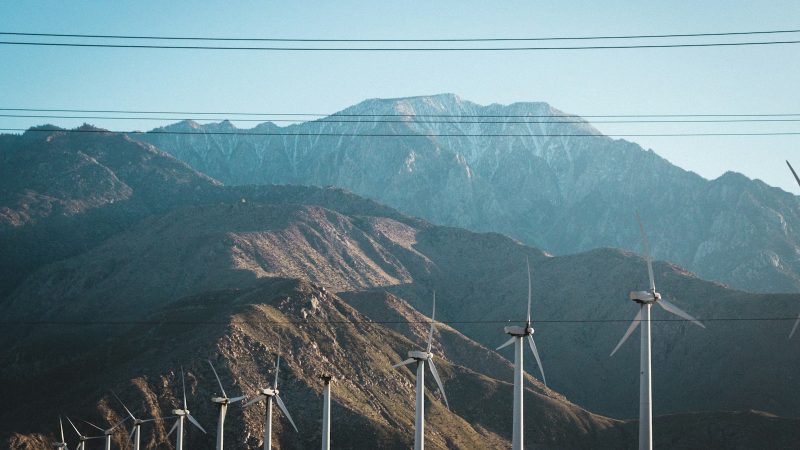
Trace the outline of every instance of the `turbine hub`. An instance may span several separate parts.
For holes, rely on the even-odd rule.
[[[629,298],[633,301],[640,304],[651,304],[656,302],[661,299],[661,294],[657,292],[653,291],[630,291]]]

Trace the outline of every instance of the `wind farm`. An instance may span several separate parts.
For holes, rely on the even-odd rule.
[[[0,20],[0,87],[0,392],[0,450],[242,450],[359,449],[735,450],[800,448],[800,174],[795,170],[800,123],[797,2],[580,3],[342,2],[308,5],[296,2],[97,2],[42,0],[4,4]]]

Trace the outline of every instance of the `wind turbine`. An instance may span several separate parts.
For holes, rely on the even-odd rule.
[[[190,422],[204,433],[206,432],[196,419],[191,415],[188,409],[185,388],[185,382],[183,368],[181,367],[182,390],[183,394],[183,409],[175,409],[171,411],[178,418],[169,432],[168,436],[177,429],[176,446],[176,450],[183,450],[183,443],[185,419],[188,419]]]
[[[705,328],[703,324],[667,300],[662,298],[661,294],[656,291],[648,240],[641,220],[637,211],[636,215],[642,237],[649,278],[650,289],[646,291],[632,291],[629,295],[630,299],[639,304],[640,308],[626,332],[611,353],[612,357],[637,327],[641,327],[640,374],[640,403],[639,426],[639,450],[652,450],[652,407],[651,362],[651,327],[650,322],[651,306],[655,303],[668,312],[678,316],[699,326]]]
[[[322,434],[322,450],[330,450],[330,410],[331,406],[330,402],[332,374],[322,374],[319,378],[323,380],[324,385],[323,392],[323,411]]]
[[[791,339],[800,325],[800,315],[798,315],[798,317],[794,324],[792,329],[787,339]],[[798,184],[799,186],[800,184],[800,178],[791,165],[787,160],[786,162],[794,177]]]
[[[111,450],[111,440],[114,430],[120,425],[128,419],[128,416],[126,418],[118,422],[110,428],[105,430],[94,424],[85,420],[83,422],[98,430],[103,433],[104,441],[104,450]]]
[[[140,450],[141,430],[141,425],[145,423],[171,419],[173,417],[159,418],[153,418],[144,420],[136,418],[117,395],[116,393],[112,391],[113,396],[118,400],[125,410],[129,418],[133,420],[133,428],[128,438],[128,442],[132,441],[134,450]]]
[[[58,442],[53,442],[53,447],[60,450],[62,449],[67,450],[68,446],[65,440],[64,434],[63,423],[60,415],[59,417],[60,435],[60,439],[62,439]]]
[[[429,364],[430,370],[438,386],[444,400],[446,406],[449,410],[449,405],[440,377],[433,361],[432,344],[435,316],[435,290],[433,296],[433,310],[431,318],[431,324],[428,338],[426,351],[422,351],[412,350],[408,352],[409,358],[393,366],[395,368],[411,364],[417,362],[416,383],[415,429],[415,437],[414,450],[424,450],[424,379],[426,362]]]
[[[86,436],[82,434],[68,416],[66,418],[79,437],[79,442],[75,450],[85,450],[85,442],[89,440],[99,439],[103,439],[105,436]]]
[[[542,376],[542,380],[546,387],[546,380],[537,348],[533,338],[534,330],[531,325],[531,311],[532,289],[530,265],[526,257],[526,262],[528,277],[528,297],[527,316],[525,326],[508,326],[504,328],[504,333],[511,335],[510,339],[495,350],[499,350],[514,343],[514,385],[513,418],[512,450],[522,450],[524,446],[523,423],[523,395],[524,391],[523,362],[524,345],[523,341],[527,339]]]
[[[264,450],[271,450],[272,419],[273,399],[277,402],[278,406],[289,421],[296,432],[298,432],[297,428],[292,419],[284,403],[279,395],[278,384],[278,379],[280,359],[280,354],[278,354],[275,370],[276,370],[273,388],[263,388],[259,390],[257,395],[251,400],[245,403],[242,407],[246,407],[263,399],[267,400],[265,420],[264,439]]]
[[[228,405],[238,402],[248,397],[244,396],[241,396],[233,398],[228,398],[225,392],[220,379],[213,365],[209,359],[208,362],[215,376],[221,391],[222,397],[212,397],[211,401],[219,405],[219,415],[217,435],[216,450],[223,450],[224,422],[227,411]]]

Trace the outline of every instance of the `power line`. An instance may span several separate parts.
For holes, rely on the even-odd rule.
[[[190,135],[197,136],[220,135],[243,136],[308,137],[352,137],[365,138],[372,137],[377,138],[408,137],[433,138],[438,137],[544,137],[591,137],[595,138],[656,137],[748,136],[793,136],[800,135],[800,131],[794,132],[730,132],[708,133],[638,133],[616,134],[572,133],[561,134],[539,133],[392,133],[345,133],[283,132],[222,132],[204,131],[200,132],[188,131],[165,131],[157,130],[144,132],[140,131],[117,131],[97,129],[50,129],[0,128],[0,131],[61,133],[112,133],[138,135]]]
[[[432,320],[285,320],[222,320],[218,321],[198,320],[111,320],[89,321],[77,320],[33,320],[29,321],[21,320],[0,320],[0,325],[82,325],[86,326],[99,325],[115,326],[120,325],[204,325],[237,324],[313,324],[317,323],[328,324],[378,324],[382,325],[403,324],[431,324]],[[534,320],[534,323],[567,324],[598,323],[621,323],[640,322],[645,320],[632,320],[628,318],[622,319],[544,319]],[[797,317],[779,317],[726,317],[698,319],[702,322],[760,322],[783,321],[796,321]],[[521,322],[525,322],[524,319],[513,320],[509,319],[504,320],[496,319],[491,320],[483,319],[476,320],[455,320],[433,321],[433,323],[461,325],[468,324],[503,324]],[[676,318],[667,318],[663,319],[650,319],[650,322],[688,322],[684,319]]]
[[[507,42],[540,41],[587,40],[645,39],[662,38],[720,37],[725,36],[762,35],[798,33],[799,29],[789,29],[787,30],[779,30],[703,33],[667,34],[611,35],[606,35],[566,37],[488,38],[423,38],[401,39],[373,39],[331,38],[278,38],[250,37],[246,38],[234,37],[162,36],[142,35],[120,35],[86,34],[39,33],[27,32],[0,32],[0,35],[48,37],[107,39],[163,40],[206,41],[230,41],[273,42],[340,42],[355,43],[362,42],[367,43],[390,42]]]
[[[563,118],[567,117],[586,118],[658,118],[681,117],[800,117],[800,113],[766,113],[744,114],[621,114],[599,115],[551,114],[536,115],[526,114],[473,115],[465,114],[417,114],[413,113],[403,114],[349,113],[266,113],[240,112],[176,111],[119,110],[67,109],[15,108],[0,108],[0,111],[55,112],[72,113],[121,114],[158,114],[181,115],[216,115],[239,116],[292,116],[335,117],[431,117],[454,118]]]
[[[588,50],[639,49],[681,48],[728,47],[751,46],[782,45],[799,44],[800,40],[785,40],[781,41],[757,41],[714,43],[647,44],[627,45],[564,46],[558,47],[254,47],[250,46],[242,47],[219,46],[183,45],[125,44],[75,43],[53,42],[9,41],[0,41],[1,45],[64,47],[103,48],[149,49],[184,50],[267,51],[292,52],[465,52],[482,52],[497,51],[501,52],[516,51],[555,51]]]
[[[534,120],[397,120],[372,119],[367,122],[351,118],[343,120],[333,116],[304,122],[311,124],[334,123],[404,123],[427,124],[560,124],[564,123],[583,124],[589,123],[579,116],[571,120],[550,120],[546,121]],[[737,123],[800,122],[800,118],[752,118],[750,119],[651,119],[633,120],[629,119],[609,120],[592,120],[591,123],[607,123],[611,124],[624,123]],[[222,121],[231,119],[220,117],[215,118],[209,117],[196,118],[184,117],[142,117],[134,116],[122,117],[116,116],[50,115],[0,114],[0,117],[13,118],[69,119],[116,120],[176,121],[189,120]],[[298,119],[261,119],[243,118],[234,120],[240,122],[298,122]],[[405,116],[406,119],[416,118],[413,116]]]

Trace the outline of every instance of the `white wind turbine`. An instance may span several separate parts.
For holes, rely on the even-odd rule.
[[[629,295],[630,299],[639,304],[640,308],[629,327],[611,354],[612,357],[638,326],[641,329],[640,370],[640,402],[639,425],[639,450],[652,450],[652,407],[651,362],[651,332],[650,317],[652,304],[657,304],[667,311],[699,326],[705,328],[703,324],[667,300],[662,298],[661,294],[656,291],[648,240],[641,220],[637,211],[636,215],[642,237],[649,278],[650,289],[646,291],[632,291]]]
[[[800,315],[799,315],[793,326],[788,338],[791,339],[795,333],[797,329],[800,324]],[[799,186],[800,184],[800,178],[791,165],[787,160],[786,162],[794,177],[798,184]]]
[[[421,351],[413,350],[408,352],[409,358],[393,366],[395,368],[411,364],[417,362],[416,381],[415,431],[414,450],[424,450],[424,384],[425,366],[427,362],[444,400],[446,406],[449,410],[449,405],[440,377],[433,361],[432,346],[432,342],[435,318],[435,291],[433,294],[433,310],[431,318],[431,324],[428,338],[426,351]]]
[[[280,359],[280,354],[278,354],[275,370],[275,378],[272,388],[264,388],[260,389],[255,397],[243,405],[244,408],[263,399],[267,399],[264,434],[264,450],[271,450],[272,418],[273,398],[280,409],[289,421],[296,432],[298,432],[297,428],[292,419],[284,403],[279,395],[278,384],[278,379]]]
[[[113,396],[118,400],[125,410],[129,418],[133,421],[132,430],[127,441],[130,442],[132,441],[134,450],[140,450],[141,432],[141,425],[145,423],[168,420],[174,417],[154,418],[141,420],[135,417],[132,413],[117,395],[116,393],[112,391]]]
[[[88,421],[83,420],[83,422],[98,430],[103,433],[104,441],[104,450],[111,450],[111,447],[113,431],[128,419],[128,416],[126,418],[118,422],[108,429],[103,429],[96,425]]]
[[[53,445],[54,448],[61,450],[61,449],[66,450],[68,449],[68,446],[65,440],[64,434],[63,423],[60,415],[59,417],[60,435],[60,439],[62,439],[58,442],[54,442]]]
[[[238,402],[248,397],[244,396],[241,396],[233,398],[228,398],[225,392],[220,379],[213,365],[209,359],[208,362],[215,376],[221,391],[222,397],[212,397],[211,401],[219,405],[219,415],[217,435],[216,450],[223,450],[224,422],[227,411],[228,405]]]
[[[85,450],[85,442],[89,440],[99,439],[103,439],[105,436],[87,436],[82,434],[68,416],[66,418],[79,437],[79,442],[75,450]]]
[[[191,415],[188,409],[185,388],[185,382],[183,368],[181,368],[181,374],[183,398],[183,409],[175,409],[171,411],[178,418],[169,432],[168,436],[177,429],[176,446],[176,450],[183,450],[184,427],[185,419],[188,419],[190,422],[204,433],[206,432],[196,419]]]
[[[512,450],[522,450],[524,446],[523,419],[524,412],[523,403],[524,384],[523,367],[524,340],[527,340],[541,373],[543,382],[546,387],[546,380],[537,348],[533,338],[534,330],[531,325],[531,309],[532,291],[530,265],[526,257],[526,263],[528,275],[528,295],[527,316],[525,326],[508,326],[503,329],[505,333],[511,335],[510,339],[495,350],[499,350],[514,343],[514,388]]]

